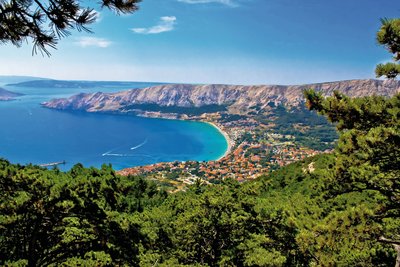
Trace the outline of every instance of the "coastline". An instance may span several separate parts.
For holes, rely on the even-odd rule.
[[[201,121],[208,124],[212,126],[218,130],[224,137],[226,140],[227,144],[227,148],[224,154],[214,161],[218,161],[224,158],[230,154],[234,144],[230,137],[229,136],[220,126],[215,123],[207,121]]]
[[[224,154],[223,154],[218,158],[213,161],[219,161],[224,158],[230,154],[235,144],[232,140],[228,134],[221,126],[214,122],[212,122],[202,119],[193,119],[189,117],[184,118],[177,116],[177,114],[160,113],[148,112],[144,112],[146,113],[135,114],[135,116],[157,119],[176,120],[185,121],[200,122],[205,123],[213,127],[219,131],[224,137],[227,143],[227,148]]]

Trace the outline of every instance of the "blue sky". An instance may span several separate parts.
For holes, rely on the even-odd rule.
[[[99,20],[91,26],[94,34],[74,32],[71,36],[62,40],[50,58],[39,56],[31,56],[31,43],[19,48],[8,45],[0,45],[0,75],[29,75],[61,79],[146,81],[202,83],[255,84],[298,84],[349,79],[374,78],[374,66],[379,62],[390,60],[390,54],[376,43],[375,35],[380,25],[380,18],[400,17],[400,2],[395,0],[180,0],[143,0],[138,11],[131,15],[116,16],[107,10],[96,9],[99,13]]]

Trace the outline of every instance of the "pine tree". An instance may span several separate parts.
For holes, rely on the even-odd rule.
[[[393,78],[397,77],[400,73],[400,64],[398,63],[400,59],[400,19],[381,19],[382,25],[380,30],[377,35],[377,39],[378,43],[384,46],[388,51],[394,55],[393,59],[396,63],[391,63],[381,64],[377,65],[376,70],[376,76],[379,77],[385,76],[388,78]]]
[[[315,110],[324,115],[332,122],[336,124],[340,137],[335,153],[336,157],[336,163],[333,179],[329,184],[329,193],[334,194],[343,194],[351,192],[372,192],[377,194],[377,203],[372,218],[382,226],[381,236],[376,241],[392,244],[397,252],[396,266],[400,266],[400,145],[400,93],[391,98],[375,96],[352,99],[336,91],[333,96],[325,98],[319,93],[312,90],[306,90],[305,95],[309,109]],[[376,71],[377,75],[393,79],[399,74],[400,65],[396,62],[400,60],[400,19],[384,19],[380,30],[377,35],[379,43],[385,46],[394,56],[395,63],[390,63],[378,65]]]
[[[55,48],[60,39],[69,35],[71,30],[76,29],[79,31],[91,31],[87,26],[96,20],[96,12],[91,8],[83,7],[81,1],[75,0],[50,0],[46,1],[40,0],[6,0],[0,2],[0,43],[12,43],[13,45],[20,46],[30,38],[33,42],[33,54],[39,51],[43,54],[50,55],[48,48]],[[142,0],[101,0],[101,7],[105,7],[118,13],[132,13],[138,9],[138,3]]]

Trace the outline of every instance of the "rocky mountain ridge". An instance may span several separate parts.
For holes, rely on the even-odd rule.
[[[226,106],[230,113],[242,114],[247,112],[252,107],[257,107],[263,109],[272,102],[276,105],[281,104],[289,106],[297,106],[303,102],[303,90],[311,88],[321,92],[326,96],[331,95],[333,91],[337,90],[351,97],[357,97],[375,95],[391,96],[400,92],[400,81],[392,80],[370,80],[354,80],[313,84],[284,86],[282,85],[259,85],[251,86],[229,85],[212,85],[170,84],[138,89],[134,89],[113,93],[97,93],[85,94],[83,93],[62,99],[56,99],[43,103],[43,106],[50,108],[69,110],[82,110],[90,112],[112,112],[138,110],[145,111],[145,106],[150,104],[165,107],[175,106],[180,107],[199,107],[211,105],[217,105]]]

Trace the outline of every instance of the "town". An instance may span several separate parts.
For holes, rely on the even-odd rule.
[[[313,149],[303,146],[297,142],[295,136],[291,135],[286,135],[274,130],[273,123],[267,124],[262,123],[252,117],[247,116],[243,116],[237,119],[224,119],[220,113],[211,113],[198,116],[187,117],[184,119],[196,120],[211,123],[223,133],[229,143],[227,153],[220,159],[213,161],[205,161],[201,162],[195,161],[156,163],[151,165],[134,167],[118,171],[122,175],[140,175],[144,176],[148,179],[154,180],[169,191],[174,191],[185,190],[186,187],[197,182],[216,184],[220,183],[223,179],[230,178],[234,179],[240,182],[251,180],[275,170],[280,167],[299,160],[325,152],[330,152],[330,149],[322,150]]]

